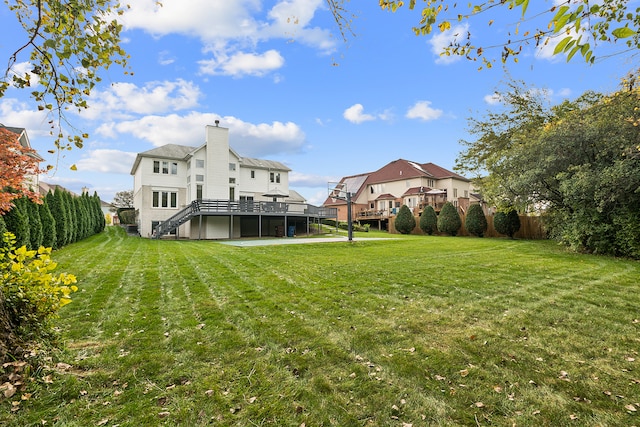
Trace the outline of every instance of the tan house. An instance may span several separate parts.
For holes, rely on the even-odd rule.
[[[426,205],[432,206],[438,213],[447,200],[459,208],[461,212],[465,212],[471,203],[478,202],[470,180],[460,175],[432,163],[419,163],[402,159],[398,159],[389,163],[376,171],[342,178],[322,206],[337,208],[339,221],[347,221],[347,203],[344,196],[346,192],[350,192],[352,220],[362,223],[369,223],[381,229],[387,228],[389,218],[394,215],[402,205],[407,205],[417,217]]]

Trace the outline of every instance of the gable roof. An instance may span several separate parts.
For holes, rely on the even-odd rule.
[[[262,169],[268,169],[284,171],[292,171],[287,166],[280,162],[272,160],[259,159],[244,157],[240,157],[240,163],[245,166],[250,167]]]
[[[416,178],[421,178],[444,179],[451,178],[460,180],[466,182],[470,182],[470,180],[462,176],[430,162],[428,163],[419,163],[403,159],[397,159],[385,165],[379,169],[373,172],[350,176],[345,177],[341,179],[340,184],[345,184],[349,190],[354,195],[352,199],[357,199],[367,185]],[[343,200],[328,197],[325,201],[323,205],[331,205],[343,204],[347,203]],[[407,195],[411,188],[404,194]],[[416,188],[420,191],[420,186]],[[429,190],[426,186],[424,190]]]
[[[32,149],[27,133],[25,128],[13,127],[6,126],[0,123],[0,130],[4,130],[12,133],[18,136],[16,138],[23,147],[27,148]],[[35,150],[26,154],[33,158],[34,158],[38,161],[44,161],[44,157],[41,157]]]

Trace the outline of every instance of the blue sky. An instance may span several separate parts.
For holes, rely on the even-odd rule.
[[[240,155],[281,161],[291,167],[290,186],[317,205],[327,197],[327,182],[349,175],[372,171],[398,158],[435,163],[451,170],[461,149],[460,139],[469,139],[467,120],[497,108],[493,95],[510,77],[547,91],[552,102],[575,98],[587,90],[609,92],[616,89],[619,81],[634,65],[622,54],[589,66],[578,56],[568,64],[563,57],[551,57],[552,42],[545,50],[526,46],[517,64],[508,63],[508,73],[500,66],[478,72],[478,62],[440,57],[436,48],[461,29],[456,24],[450,33],[416,37],[411,28],[419,20],[419,11],[400,10],[394,14],[380,9],[376,0],[345,3],[354,16],[354,35],[344,42],[323,0],[262,1],[258,0],[163,0],[160,8],[154,0],[129,0],[130,8],[124,16],[123,46],[131,56],[132,76],[125,75],[119,67],[111,68],[90,100],[90,108],[79,114],[69,113],[69,121],[90,136],[83,149],[65,152],[59,160],[45,153],[54,146],[48,134],[47,118],[39,113],[25,91],[10,89],[0,101],[0,124],[26,128],[34,148],[59,167],[43,181],[60,184],[78,193],[84,185],[97,192],[104,201],[111,201],[116,191],[133,189],[133,178],[129,173],[136,153],[169,143],[197,146],[204,142],[204,127],[219,118],[221,126],[230,128],[230,144]],[[465,24],[479,44],[489,45],[505,38],[520,16],[516,13],[477,18]],[[26,40],[10,11],[5,7],[0,8],[0,57],[5,59]],[[20,56],[14,71],[29,69],[28,58]],[[536,7],[549,7],[553,2],[538,2]],[[78,171],[68,170],[75,163]],[[496,19],[489,28],[486,21]]]

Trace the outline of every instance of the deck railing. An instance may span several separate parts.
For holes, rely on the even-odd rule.
[[[330,208],[318,207],[304,203],[269,202],[257,201],[245,201],[217,200],[199,199],[193,201],[177,213],[166,220],[161,222],[152,232],[153,237],[158,238],[173,231],[196,215],[218,214],[222,215],[227,214],[239,214],[248,213],[274,215],[283,214],[294,215],[309,215],[318,218],[337,218],[337,208]]]

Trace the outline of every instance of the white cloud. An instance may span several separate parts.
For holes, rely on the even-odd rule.
[[[95,149],[97,150],[88,151],[86,155],[76,163],[79,172],[99,172],[104,173],[129,174],[137,153],[108,149]]]
[[[309,174],[307,174],[293,171],[289,173],[289,181],[290,185],[294,186],[303,187],[322,187],[327,188],[329,182],[335,182],[339,181],[340,177]],[[325,198],[328,193],[329,192],[325,191]]]
[[[8,126],[25,128],[30,138],[37,135],[44,136],[48,136],[51,130],[50,119],[46,111],[39,111],[30,104],[19,101],[14,98],[2,98],[0,101],[0,123]]]
[[[172,114],[164,116],[156,115],[149,115],[138,119],[106,124],[98,128],[98,133],[113,138],[117,138],[119,134],[128,134],[151,143],[155,146],[161,146],[169,143],[194,146],[198,146],[204,143],[205,134],[204,129],[206,124],[213,124],[216,120],[220,120],[220,125],[229,129],[230,144],[241,156],[258,157],[283,153],[293,153],[301,151],[305,145],[306,137],[304,133],[298,125],[292,122],[278,122],[253,124],[231,116],[222,116],[212,113],[191,112],[185,115]]]
[[[198,105],[198,101],[202,94],[198,86],[193,83],[180,79],[173,81],[148,82],[142,87],[129,83],[114,83],[105,91],[94,91],[91,97],[89,109],[81,111],[81,117],[91,119],[104,119],[110,117],[119,117],[124,118],[132,114],[153,114],[171,111],[190,109]]]
[[[439,118],[443,115],[443,111],[439,109],[431,108],[431,101],[417,101],[413,106],[409,108],[405,116],[410,119],[419,119],[424,121],[435,120]]]
[[[225,54],[219,54],[213,59],[199,61],[200,67],[201,74],[217,75],[244,76],[242,75],[260,76],[264,75],[271,71],[281,68],[284,64],[284,59],[278,51],[272,49],[261,54],[238,52],[229,56]]]
[[[462,25],[457,25],[444,32],[441,32],[433,36],[429,41],[432,52],[438,56],[435,62],[438,64],[450,64],[458,61],[463,58],[458,55],[441,55],[444,50],[452,43],[457,42],[462,43],[467,36],[470,24],[466,23]]]
[[[371,121],[376,119],[376,117],[370,114],[365,114],[363,105],[358,103],[346,109],[343,113],[343,117],[347,120],[352,123],[359,124],[367,121]]]
[[[246,75],[261,76],[282,66],[284,60],[278,51],[270,50],[261,54],[255,53],[260,43],[274,39],[292,40],[318,49],[323,55],[334,51],[337,42],[328,29],[313,27],[312,22],[316,12],[325,8],[323,0],[287,0],[279,1],[269,10],[263,10],[263,1],[257,0],[213,1],[207,0],[139,0],[130,3],[130,7],[119,20],[124,24],[125,29],[140,29],[158,37],[170,34],[180,34],[199,38],[203,44],[203,52],[212,54],[213,58],[200,60],[201,72],[207,74]]]
[[[497,93],[492,93],[494,94],[484,96],[484,102],[490,105],[497,105],[501,103],[502,101],[502,97]]]

